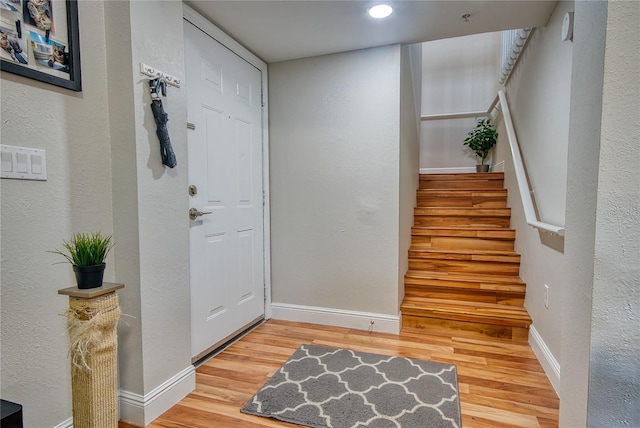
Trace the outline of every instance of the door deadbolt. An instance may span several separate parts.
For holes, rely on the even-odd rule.
[[[188,188],[188,192],[190,196],[194,196],[197,195],[198,191],[197,186],[193,185],[190,185]]]

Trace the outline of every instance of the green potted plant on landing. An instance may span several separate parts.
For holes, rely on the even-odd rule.
[[[75,275],[78,288],[85,289],[96,288],[102,286],[104,272],[106,265],[105,261],[106,257],[113,246],[112,237],[109,235],[104,235],[100,232],[94,232],[90,233],[75,233],[70,241],[63,241],[64,252],[60,250],[50,251],[53,253],[62,255],[72,264]]]
[[[481,159],[481,163],[476,166],[476,172],[489,172],[489,165],[484,165],[490,151],[495,145],[497,141],[498,133],[489,118],[479,119],[474,129],[468,133],[468,137],[464,141],[464,145],[468,146],[473,151],[477,157]]]

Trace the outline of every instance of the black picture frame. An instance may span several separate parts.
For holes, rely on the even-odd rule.
[[[66,8],[67,35],[69,54],[69,79],[50,74],[43,67],[38,68],[35,64],[22,65],[5,59],[0,59],[0,70],[29,78],[75,91],[82,91],[81,73],[80,52],[78,20],[78,0],[65,0]],[[23,24],[22,32],[24,38],[28,31]],[[51,0],[54,1],[62,1],[60,0]]]

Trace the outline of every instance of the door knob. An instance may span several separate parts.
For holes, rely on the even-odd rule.
[[[199,217],[205,215],[213,213],[211,212],[204,212],[200,211],[195,208],[190,208],[189,211],[189,217],[191,220],[195,220]]]

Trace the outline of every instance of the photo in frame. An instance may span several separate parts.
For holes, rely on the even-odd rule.
[[[0,0],[0,70],[76,91],[82,91],[81,76],[78,21],[78,0]]]

